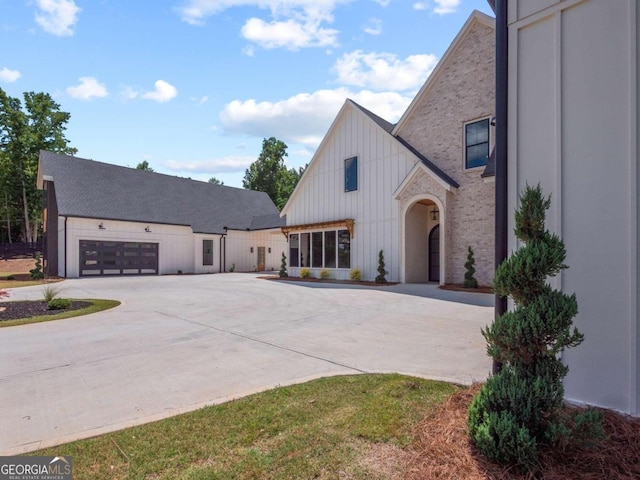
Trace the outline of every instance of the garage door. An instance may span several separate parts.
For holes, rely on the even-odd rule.
[[[158,274],[158,243],[152,243],[102,241],[80,240],[80,276],[113,275],[129,275]]]

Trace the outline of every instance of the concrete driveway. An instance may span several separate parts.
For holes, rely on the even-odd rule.
[[[0,329],[0,455],[17,454],[163,418],[280,385],[297,383],[321,376],[370,372],[397,372],[466,384],[486,378],[491,366],[480,329],[493,319],[492,296],[443,292],[431,285],[399,285],[388,287],[360,287],[268,281],[251,274],[221,274],[217,275],[79,279],[63,281],[61,297],[119,299],[123,305],[105,312],[71,319]],[[42,298],[42,287],[27,287],[11,291],[11,300]]]

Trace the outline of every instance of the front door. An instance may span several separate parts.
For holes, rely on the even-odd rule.
[[[265,251],[265,247],[258,247],[258,251],[257,268],[258,271],[264,271],[265,269],[265,258],[266,260]]]
[[[429,262],[429,281],[440,282],[440,226],[439,224],[432,228],[429,234],[428,246],[429,254],[428,252]]]

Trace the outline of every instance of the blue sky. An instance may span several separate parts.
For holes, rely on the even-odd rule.
[[[245,168],[259,155],[263,138],[274,136],[288,144],[287,165],[297,167],[307,163],[347,97],[392,122],[397,121],[474,8],[492,14],[486,0],[9,0],[0,0],[0,87],[13,97],[28,91],[49,92],[71,117],[66,136],[80,157],[133,167],[145,159],[158,172],[206,180],[214,175],[228,185],[241,186]]]

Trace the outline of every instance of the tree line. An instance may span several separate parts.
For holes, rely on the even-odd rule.
[[[21,98],[11,97],[0,87],[0,243],[26,242],[32,246],[38,242],[42,232],[43,212],[43,194],[37,188],[38,159],[40,150],[69,155],[77,154],[77,149],[72,147],[65,134],[71,114],[62,110],[49,93],[25,92]],[[296,186],[306,167],[297,168],[287,168],[284,162],[287,145],[274,137],[263,140],[262,150],[258,158],[244,173],[243,188],[266,192],[281,211]],[[153,171],[148,162],[144,161],[136,165],[138,169]],[[208,183],[222,185],[225,184],[213,176]]]

